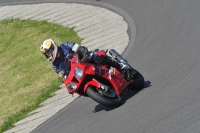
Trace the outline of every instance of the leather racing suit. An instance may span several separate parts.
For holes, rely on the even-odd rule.
[[[60,57],[56,57],[56,58],[53,63],[52,61],[52,66],[56,73],[60,75],[62,78],[64,75],[68,75],[68,74],[70,70],[70,61],[69,59],[73,58],[74,51],[73,53],[72,48],[75,44],[74,42],[63,42],[58,48],[58,52],[60,52]],[[79,58],[84,58],[82,57],[88,56],[88,61],[92,62],[90,63],[100,64],[104,64],[112,66],[118,69],[118,70],[122,68],[121,67],[119,63],[113,60],[109,57],[107,56],[105,52],[100,51],[96,52],[89,52],[87,48],[83,46],[80,46],[77,51]]]

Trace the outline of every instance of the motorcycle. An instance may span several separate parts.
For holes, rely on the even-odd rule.
[[[114,107],[118,107],[124,103],[124,101],[122,97],[131,90],[143,88],[144,84],[144,79],[142,75],[137,71],[129,65],[129,69],[123,71],[119,71],[115,68],[105,65],[93,64],[89,62],[82,60],[80,60],[78,56],[76,56],[71,59],[71,63],[69,64],[70,70],[63,80],[64,83],[67,89],[70,94],[76,93],[80,95],[81,96],[89,97],[95,101],[106,106]],[[118,52],[113,49],[109,49],[109,53],[113,59],[119,62],[127,62]]]

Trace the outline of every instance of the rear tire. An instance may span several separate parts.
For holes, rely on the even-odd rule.
[[[138,71],[134,70],[136,73],[136,75],[135,73],[133,78],[134,82],[131,89],[134,90],[142,89],[144,86],[145,81],[144,78]]]
[[[103,96],[93,87],[89,86],[86,91],[87,95],[95,101],[106,106],[113,107],[117,107],[123,104],[123,102],[122,98],[118,95],[116,93],[116,98],[114,99],[110,99]]]

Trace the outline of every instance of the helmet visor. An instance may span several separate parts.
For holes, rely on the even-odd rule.
[[[48,49],[47,49],[45,53],[44,53],[47,58],[51,57],[53,54],[54,49],[55,49],[54,45],[50,45],[52,46]]]

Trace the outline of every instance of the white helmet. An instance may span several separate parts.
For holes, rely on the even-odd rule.
[[[57,46],[56,42],[51,39],[48,39],[44,41],[40,47],[40,49],[41,53],[45,55],[47,60],[53,62],[55,60],[58,50],[58,44]]]

